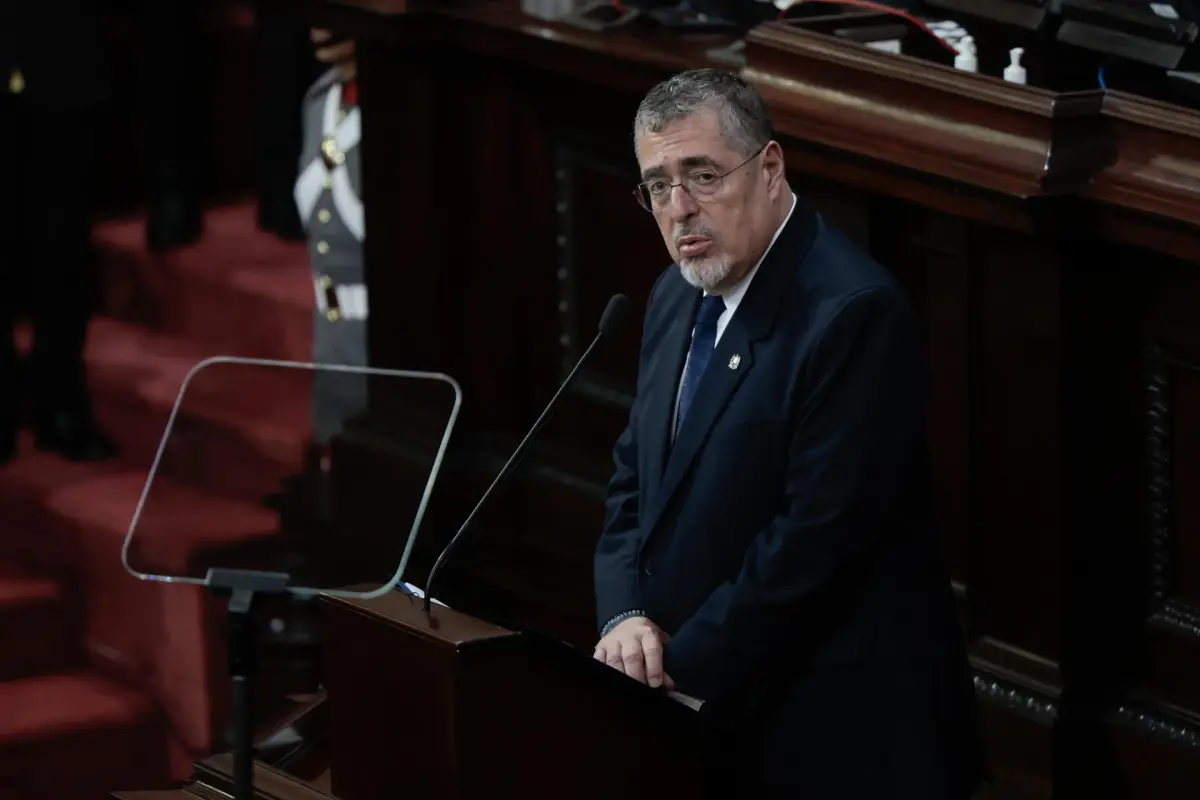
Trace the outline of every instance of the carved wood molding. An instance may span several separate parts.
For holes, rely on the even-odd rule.
[[[775,113],[777,126],[800,138],[1021,198],[1072,191],[1081,187],[1114,157],[1111,141],[1099,123],[1103,92],[1056,93],[901,56],[879,53],[858,44],[798,29],[781,22],[756,27],[746,38],[747,67],[742,73],[758,85]]]
[[[1174,517],[1173,512],[1173,447],[1171,387],[1171,369],[1184,369],[1200,373],[1200,367],[1171,356],[1159,342],[1150,341],[1146,351],[1145,443],[1147,524],[1149,541],[1149,560],[1150,622],[1191,638],[1200,639],[1200,609],[1176,594]]]
[[[1137,731],[1141,734],[1177,745],[1200,749],[1200,726],[1184,720],[1178,713],[1165,712],[1149,704],[1131,703],[1119,705],[1113,712],[1111,716],[1117,723]]]
[[[1108,91],[1104,97],[1101,113],[1113,132],[1116,149],[1116,159],[1112,166],[1098,174],[1086,193],[1088,197],[1108,203],[1174,219],[1190,225],[1200,225],[1200,205],[1195,201],[1200,192],[1200,118],[1191,110],[1149,100],[1122,92]]]
[[[1034,654],[988,636],[984,636],[970,642],[970,660],[976,692],[982,700],[1044,725],[1052,725],[1057,717],[1061,690],[1061,678],[1057,664]]]
[[[1032,691],[1018,684],[976,668],[973,677],[976,693],[981,699],[1024,717],[1048,726],[1053,725],[1058,713],[1058,705],[1056,701]]]
[[[888,53],[770,22],[747,35],[745,75],[759,84],[773,109],[780,134],[876,163],[873,172],[854,164],[838,165],[839,179],[879,184],[882,191],[906,198],[932,178],[1019,198],[1072,190],[1111,207],[1133,209],[1190,226],[1200,226],[1200,117],[1195,112],[1116,91],[1054,93]],[[628,31],[595,32],[529,18],[508,3],[459,1],[439,4],[401,0],[305,0],[300,4],[312,22],[337,26],[364,41],[385,41],[407,50],[456,47],[473,55],[502,60],[561,78],[638,94],[672,72],[696,66],[726,66],[708,55],[714,44]],[[926,187],[920,202],[953,212],[955,207]],[[1185,243],[1168,243],[1168,251],[1180,251]],[[1022,220],[1012,219],[999,224],[1017,228]],[[828,172],[833,168],[814,158],[814,165]],[[878,170],[891,171],[891,181],[883,181]],[[956,209],[961,216],[976,213],[969,207]]]

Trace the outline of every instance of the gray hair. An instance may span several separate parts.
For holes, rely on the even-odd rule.
[[[659,133],[671,124],[711,107],[717,113],[723,137],[730,146],[748,158],[768,143],[773,133],[770,114],[758,90],[737,74],[725,70],[706,68],[682,72],[655,86],[640,103],[634,121],[634,140],[643,133]]]

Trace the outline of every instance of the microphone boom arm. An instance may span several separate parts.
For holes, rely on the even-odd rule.
[[[599,331],[567,376],[532,427],[497,474],[459,529],[439,555],[429,573],[424,592],[424,611],[428,613],[431,609],[435,579],[449,556],[457,545],[481,508],[498,485],[518,465],[525,455],[531,442],[537,433],[551,417],[560,397],[572,383],[581,367],[586,363],[592,352],[610,330],[611,324],[606,329],[605,320],[609,319],[610,314],[606,312]]]

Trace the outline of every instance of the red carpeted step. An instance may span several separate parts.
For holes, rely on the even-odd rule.
[[[214,651],[213,604],[202,588],[135,579],[122,564],[122,548],[146,475],[119,465],[74,465],[48,455],[25,451],[0,472],[0,544],[0,560],[20,560],[50,571],[71,573],[83,596],[84,655],[88,663],[103,673],[144,689],[167,713],[173,743],[173,769],[178,778],[186,775],[189,762],[207,749],[220,723],[213,710],[225,708],[225,699],[213,695],[224,669],[219,646]],[[158,480],[137,535],[134,567],[171,574],[203,575],[205,564],[195,558],[201,550],[227,549],[234,544],[264,541],[278,529],[277,514],[264,506],[238,502],[165,479]]]
[[[304,244],[288,243],[258,230],[253,202],[217,207],[207,213],[203,239],[195,245],[168,254],[153,254],[145,249],[145,218],[110,221],[97,226],[94,236],[103,274],[103,309],[108,316],[193,339],[211,355],[230,355],[310,361],[311,352],[311,315],[315,298]]]
[[[0,527],[25,534],[0,537],[0,560],[18,560],[45,569],[80,575],[87,590],[86,580],[114,575],[125,579],[120,553],[146,480],[146,472],[112,464],[74,464],[29,449],[0,471]],[[155,479],[138,527],[140,561],[170,574],[180,574],[196,568],[193,558],[199,551],[259,539],[277,530],[277,513],[263,505],[222,497],[164,477]]]
[[[104,792],[130,785],[153,786],[167,779],[167,756],[160,714],[149,697],[94,674],[84,672],[50,675],[0,682],[0,792],[3,796],[48,798],[83,796],[82,792],[95,789],[94,797],[104,797]]]
[[[62,581],[34,573],[23,567],[10,563],[0,563],[0,681],[24,677],[42,672],[63,670],[76,665],[79,659],[79,628],[73,594]]]
[[[269,366],[218,363],[205,366],[192,373],[159,468],[161,474],[201,487],[249,500],[278,489],[282,479],[301,470],[303,452],[310,435],[310,389],[312,372]],[[89,374],[98,419],[119,443],[125,462],[141,467],[151,463],[180,390],[191,371],[207,357],[203,349],[190,342],[105,318],[96,318],[91,326],[87,355]]]

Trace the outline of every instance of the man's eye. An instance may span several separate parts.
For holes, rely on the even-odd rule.
[[[700,172],[692,175],[692,181],[701,185],[710,184],[717,180],[717,174],[710,172]]]
[[[662,194],[669,190],[670,184],[665,181],[655,181],[648,184],[649,191],[653,194]]]

